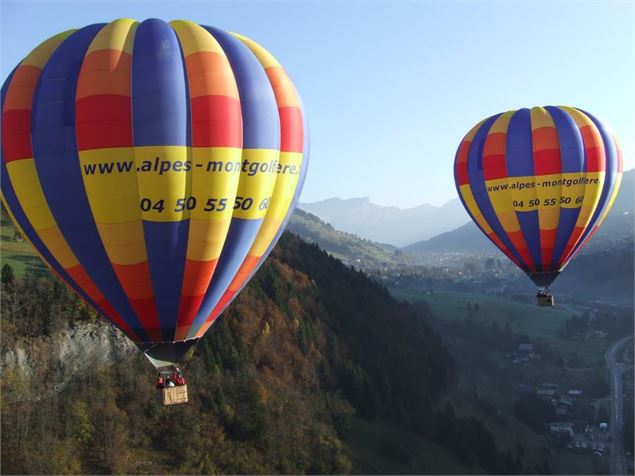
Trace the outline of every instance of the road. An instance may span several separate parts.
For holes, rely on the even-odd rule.
[[[632,335],[619,340],[612,344],[605,354],[605,359],[610,373],[611,383],[611,419],[610,423],[611,443],[611,474],[616,475],[623,475],[627,474],[626,463],[623,441],[623,404],[622,375],[625,370],[631,367],[617,361],[617,356],[622,349],[629,341],[633,339]]]

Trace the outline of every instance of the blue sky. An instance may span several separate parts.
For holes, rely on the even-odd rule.
[[[512,1],[326,2],[220,2],[154,1],[102,2],[0,1],[0,71],[2,78],[40,41],[60,31],[120,17],[176,19],[183,18],[245,34],[269,49],[290,73],[304,101],[311,127],[311,166],[302,198],[306,202],[331,197],[369,196],[374,203],[407,207],[422,203],[441,204],[456,196],[452,176],[453,155],[463,135],[481,118],[505,110],[536,105],[565,104],[586,109],[611,125],[622,142],[626,169],[635,168],[634,146],[635,116],[634,1]]]

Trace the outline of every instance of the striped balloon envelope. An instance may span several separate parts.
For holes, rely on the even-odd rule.
[[[622,158],[617,140],[610,130],[591,114],[575,108],[546,106],[507,112],[484,119],[469,131],[459,146],[455,159],[454,172],[458,193],[468,213],[483,233],[540,287],[548,287],[576,253],[596,231],[608,213],[618,192],[622,173]]]
[[[308,164],[308,141],[306,121],[299,96],[283,67],[263,47],[243,36],[186,21],[120,19],[107,24],[96,24],[58,34],[39,45],[16,67],[2,87],[2,201],[17,226],[59,278],[139,345],[157,366],[176,361],[200,338],[256,271],[276,243],[297,202]]]

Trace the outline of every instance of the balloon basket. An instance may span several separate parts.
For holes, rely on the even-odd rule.
[[[182,385],[178,386],[170,387],[160,389],[158,396],[161,403],[165,406],[175,405],[179,404],[183,404],[188,402],[188,398],[187,385]]]
[[[549,307],[554,306],[554,299],[553,295],[539,295],[541,294],[537,295],[537,302],[538,306],[543,307]]]

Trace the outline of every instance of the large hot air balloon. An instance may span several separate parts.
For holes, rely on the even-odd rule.
[[[2,87],[2,200],[13,220],[57,276],[134,341],[157,367],[176,363],[191,348],[249,280],[275,245],[298,200],[308,164],[307,126],[299,96],[282,66],[262,47],[244,36],[185,21],[119,19],[107,24],[96,24],[58,34],[39,45],[15,68]]]
[[[610,130],[591,114],[575,108],[546,106],[501,113],[481,121],[465,136],[457,151],[454,168],[456,186],[463,205],[483,233],[539,287],[538,302],[543,305],[553,305],[553,297],[548,287],[572,258],[598,228],[608,213],[618,192],[622,174],[622,159],[618,142]]]

